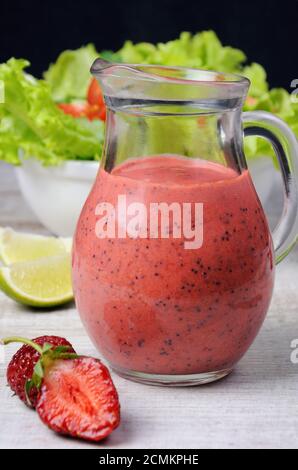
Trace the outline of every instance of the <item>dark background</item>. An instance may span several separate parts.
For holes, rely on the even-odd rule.
[[[6,60],[11,56],[28,58],[32,64],[31,72],[39,76],[63,49],[78,47],[89,42],[94,42],[98,50],[107,49],[118,50],[126,38],[135,41],[163,42],[177,37],[182,30],[194,32],[209,29],[215,30],[224,44],[240,48],[246,53],[249,62],[256,61],[264,66],[268,74],[268,79],[271,86],[282,86],[290,91],[290,83],[294,78],[298,78],[298,43],[297,36],[298,0],[260,1],[223,0],[219,2],[212,0],[161,0],[157,1],[141,0],[84,0],[74,1],[66,0],[45,2],[28,0],[20,1],[0,0],[0,61]]]

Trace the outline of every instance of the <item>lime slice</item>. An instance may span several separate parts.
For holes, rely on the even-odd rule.
[[[71,261],[69,252],[58,256],[46,257],[32,261],[16,263],[9,267],[4,266],[0,268],[0,288],[9,296],[16,301],[30,306],[43,307],[57,306],[70,301],[73,297],[71,281]]]
[[[9,265],[16,263],[35,260],[44,257],[61,255],[71,251],[72,238],[66,239],[23,233],[19,233],[9,228],[0,228],[0,258],[4,264]]]

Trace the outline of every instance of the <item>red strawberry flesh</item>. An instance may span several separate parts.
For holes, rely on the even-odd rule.
[[[108,370],[99,360],[88,357],[79,357],[71,360],[56,360],[53,364],[46,368],[38,402],[36,409],[42,421],[49,427],[56,432],[87,440],[96,441],[102,440],[107,436],[120,424],[120,407],[117,393]]]
[[[15,394],[26,404],[28,404],[25,391],[25,383],[32,378],[33,370],[35,365],[40,358],[40,354],[32,347],[28,345],[23,345],[13,356],[7,368],[7,380],[10,387]],[[31,340],[40,346],[48,343],[56,347],[59,346],[70,346],[70,352],[74,352],[71,344],[66,339],[55,336],[43,336]],[[29,393],[29,398],[33,408],[35,408],[37,402],[38,394],[37,388],[33,387]]]

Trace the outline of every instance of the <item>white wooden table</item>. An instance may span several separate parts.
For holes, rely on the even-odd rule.
[[[113,376],[119,392],[122,408],[122,425],[98,448],[250,448],[255,447],[298,448],[298,365],[291,362],[291,342],[298,337],[298,248],[277,269],[275,290],[268,316],[257,340],[231,376],[217,383],[197,388],[172,389],[144,386]],[[95,448],[89,444],[57,436],[41,424],[36,414],[24,406],[16,397],[12,397],[5,378],[6,364],[17,347],[12,345],[5,349],[5,357],[0,359],[0,448]],[[78,314],[74,306],[46,313],[35,313],[13,302],[0,292],[0,337],[15,334],[31,337],[45,334],[55,334],[67,337],[81,354],[97,355],[81,324]],[[20,230],[45,233],[21,197],[11,168],[0,163],[0,225],[9,225]]]

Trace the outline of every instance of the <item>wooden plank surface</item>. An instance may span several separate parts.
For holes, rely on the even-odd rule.
[[[298,365],[291,362],[291,343],[298,335],[298,248],[277,268],[275,289],[269,313],[260,334],[251,349],[228,378],[208,386],[181,389],[177,388],[171,389],[145,386],[130,382],[113,375],[120,396],[122,408],[122,423],[118,430],[98,447],[111,448],[247,448],[255,447],[276,448],[298,447]],[[5,374],[6,364],[16,347],[12,345],[4,349],[0,346],[0,448],[95,448],[89,444],[57,436],[40,423],[36,413],[26,408],[16,397],[12,398],[10,389],[6,385]],[[84,331],[77,312],[74,306],[46,313],[35,313],[11,301],[0,292],[0,337],[16,333],[31,337],[45,334],[54,334],[66,336],[82,354],[98,355]],[[46,233],[24,202],[19,192],[12,169],[0,163],[0,225],[10,225],[17,229],[41,233]]]

